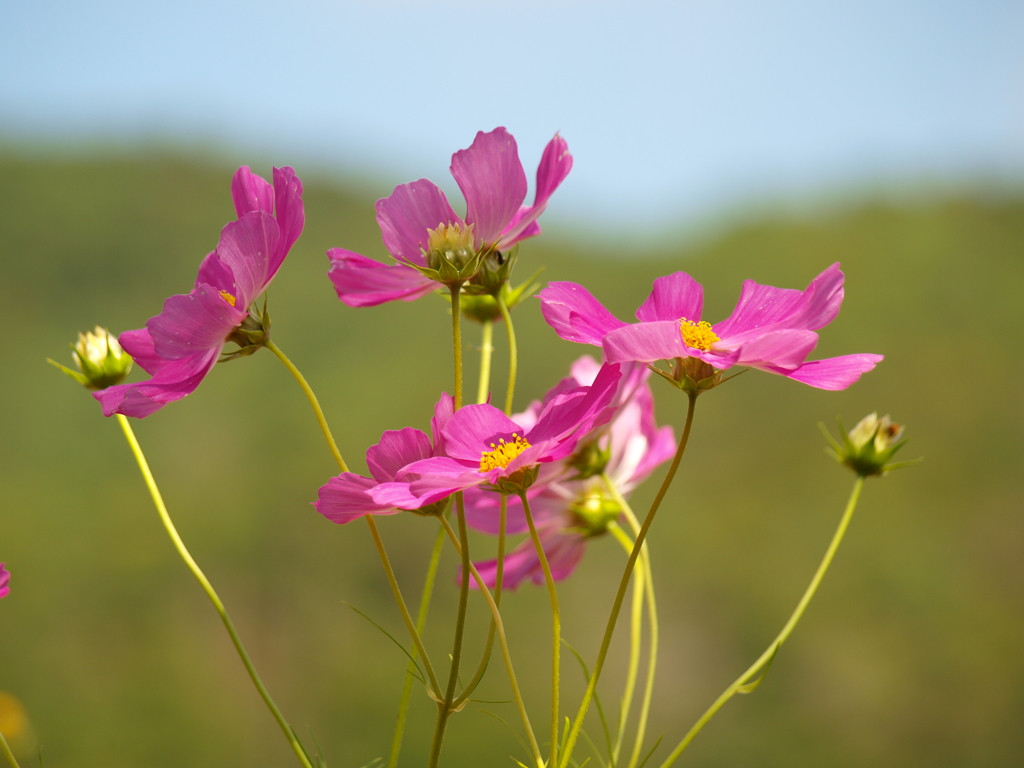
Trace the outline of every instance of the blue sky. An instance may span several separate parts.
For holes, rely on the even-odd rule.
[[[5,39],[0,55],[0,137],[45,142],[130,145],[155,141],[227,149],[235,160],[295,165],[301,175],[350,170],[378,181],[383,195],[396,183],[426,176],[455,191],[447,172],[450,154],[471,142],[476,131],[505,124],[517,137],[530,180],[541,148],[557,129],[567,138],[576,160],[574,171],[549,210],[620,236],[635,228],[669,228],[734,206],[907,180],[930,183],[985,178],[1020,183],[1024,170],[1024,2],[937,2],[707,0],[667,3],[620,3],[522,0],[512,3],[398,0],[362,3],[198,2],[60,2],[4,3],[0,17]]]

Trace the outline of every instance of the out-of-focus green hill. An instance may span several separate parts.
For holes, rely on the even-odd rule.
[[[727,316],[743,278],[801,289],[827,265],[840,260],[848,278],[844,311],[823,333],[817,356],[878,351],[886,361],[845,393],[824,392],[754,371],[701,399],[689,454],[651,535],[663,629],[653,737],[664,732],[663,755],[721,690],[758,655],[785,620],[813,572],[842,510],[852,477],[824,456],[816,421],[851,423],[876,408],[909,425],[904,458],[926,455],[926,463],[869,483],[850,533],[816,600],[756,694],[732,701],[700,736],[679,766],[1007,766],[1024,764],[1024,498],[1023,487],[1024,200],[962,198],[900,207],[866,205],[797,220],[760,220],[696,245],[683,241],[655,252],[626,239],[540,237],[520,248],[520,278],[546,263],[545,279],[581,281],[624,319],[643,301],[655,276],[683,268],[704,284],[711,321]],[[0,555],[12,572],[13,593],[0,604],[0,687],[24,702],[47,767],[281,766],[293,759],[246,677],[212,609],[167,542],[118,428],[86,393],[44,363],[47,356],[65,360],[75,333],[99,323],[118,331],[142,326],[170,294],[189,290],[198,264],[231,217],[230,169],[164,156],[111,160],[30,160],[0,157],[0,314],[4,340],[0,398]],[[400,651],[341,602],[350,601],[400,636],[401,625],[364,525],[332,526],[307,504],[335,470],[301,392],[274,357],[266,352],[217,368],[194,395],[135,425],[180,530],[226,602],[266,682],[301,736],[315,735],[333,768],[361,766],[387,751],[404,665]],[[363,451],[386,429],[428,425],[432,404],[450,383],[449,320],[440,298],[354,311],[339,304],[325,275],[325,248],[337,246],[384,258],[372,204],[387,188],[353,192],[313,181],[313,169],[296,169],[307,178],[307,227],[269,292],[275,338],[315,386],[347,458],[361,471]],[[599,540],[561,593],[568,641],[592,660],[623,559],[612,540]],[[507,623],[535,723],[545,723],[550,617],[544,592],[529,585],[507,598]],[[499,766],[521,751],[513,736],[483,708],[518,724],[512,704],[473,704],[453,719],[444,753],[447,766]],[[515,311],[522,350],[518,406],[550,387],[585,349],[556,338],[531,300]],[[435,527],[409,514],[380,521],[401,581],[415,602]],[[437,659],[449,652],[455,562],[447,551],[427,640]],[[402,765],[419,765],[429,742],[433,704],[416,694]],[[684,397],[654,381],[660,420],[681,425]],[[497,662],[478,695],[491,701],[510,698]],[[474,604],[468,664],[475,663],[487,616]],[[603,685],[605,707],[614,710],[623,668],[617,662]],[[571,659],[565,662],[566,703],[578,702],[581,679]],[[494,389],[503,387],[506,348],[499,328]],[[469,390],[474,389],[476,327],[466,338]],[[653,494],[649,486],[636,493],[638,511]],[[557,196],[545,218],[558,218]]]

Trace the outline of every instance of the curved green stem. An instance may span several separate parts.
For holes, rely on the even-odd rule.
[[[667,768],[671,766],[705,725],[730,698],[738,692],[750,692],[760,682],[781,646],[790,636],[817,590],[844,536],[856,507],[864,481],[864,476],[858,476],[854,485],[844,513],[822,560],[810,583],[794,611],[781,631],[759,658],[723,692],[694,725],[679,744],[662,764],[660,768]],[[759,672],[759,677],[751,682]]]
[[[222,602],[209,581],[190,554],[173,524],[144,454],[128,420],[123,414],[117,414],[117,418],[128,442],[161,520],[178,553],[209,598],[221,618],[234,646],[259,694],[277,722],[300,762],[306,768],[313,768],[294,731],[286,721],[265,687],[247,653]]]
[[[646,570],[642,551],[640,565],[634,572],[630,624],[630,650],[626,681],[622,699],[614,746],[611,753],[610,765],[617,765],[624,738],[639,668],[642,637],[642,620]],[[634,541],[618,524],[613,522],[609,525],[608,529],[625,550],[627,555],[631,552]]]
[[[431,664],[403,597],[375,522],[372,515],[367,514],[364,518],[370,531],[397,604],[415,646],[422,658],[431,685],[436,693],[440,690]],[[268,340],[264,345],[282,362],[299,384],[313,409],[319,425],[330,450],[342,472],[349,471],[331,431],[317,397],[303,375],[290,360],[272,341]]]
[[[469,561],[469,570],[487,602],[497,629],[498,638],[511,688],[516,705],[525,729],[532,754],[538,768],[545,768],[545,764],[527,713],[524,701],[521,694],[513,666],[502,619],[496,602],[486,584],[473,563]],[[439,519],[460,556],[462,551],[459,539],[448,521],[442,515]]]
[[[332,434],[322,409],[314,392],[304,377],[294,364],[287,357],[272,341],[268,340],[264,344],[286,367],[297,381],[307,397],[314,411],[316,418],[335,460],[342,472],[349,471],[345,462]]]
[[[388,768],[396,768],[402,744],[416,667],[414,660],[418,655],[418,651],[414,648],[411,654],[413,658],[408,662],[388,764]],[[416,630],[421,636],[424,631],[444,540],[444,530],[439,528],[428,566],[416,622]]]
[[[429,768],[436,768],[439,759],[447,722],[454,710],[453,706],[458,682],[468,601],[469,579],[464,577],[460,586],[459,600],[449,679],[443,701],[438,704],[438,715],[427,764]],[[469,547],[463,493],[456,493],[456,507],[463,575],[469,572]],[[454,299],[453,294],[453,306],[458,306]]]
[[[2,732],[0,732],[0,752],[2,752],[12,768],[20,768],[20,767]]]
[[[595,666],[576,717],[572,725],[566,746],[559,764],[563,768],[567,766],[601,674],[631,575],[647,534],[666,493],[677,471],[686,448],[691,430],[697,394],[687,392],[689,401],[685,424],[679,444],[671,465],[640,529],[623,573],[602,640]]]
[[[494,597],[495,605],[500,608],[503,584],[506,530],[507,526],[507,496],[503,493],[500,499],[498,543],[497,548],[496,575]],[[490,659],[496,632],[496,623],[492,617],[484,651],[476,673],[452,705],[457,711],[470,696],[482,679],[486,671]]]
[[[532,540],[542,567],[551,604],[552,614],[552,694],[551,717],[551,750],[548,765],[556,767],[559,737],[560,669],[561,626],[559,605],[556,587],[551,570],[534,522],[526,492],[522,491],[519,495]]]
[[[483,403],[487,401],[489,393],[493,345],[493,321],[485,320],[482,324],[482,339],[480,373],[476,403]]]
[[[454,409],[458,410],[462,405],[463,381],[461,324],[460,298],[461,283],[450,286],[452,315],[453,352],[454,356]]]
[[[641,550],[641,567],[644,572],[645,593],[648,610],[648,620],[650,632],[648,655],[648,663],[644,694],[638,721],[635,741],[628,768],[636,768],[640,758],[652,701],[657,663],[659,640],[659,626],[653,579],[653,569],[651,563],[649,548],[645,542]],[[635,536],[640,532],[640,524],[630,505],[607,476],[603,473],[602,477],[612,496],[622,509],[629,525]]]
[[[505,406],[506,415],[511,414],[512,410],[517,375],[518,357],[516,337],[509,309],[499,293],[496,299],[506,327],[509,345],[509,370]]]

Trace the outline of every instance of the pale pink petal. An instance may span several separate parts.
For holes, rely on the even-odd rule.
[[[426,266],[422,253],[427,244],[427,229],[435,229],[441,224],[463,224],[460,218],[455,214],[442,191],[432,182],[426,179],[419,180],[397,186],[390,197],[376,201],[377,221],[380,227],[384,244],[390,254],[398,261]]]
[[[9,584],[10,580],[10,573],[6,568],[4,563],[0,561],[0,598],[6,597],[10,592]]]
[[[437,284],[414,269],[403,264],[387,265],[344,249],[332,248],[327,253],[331,263],[328,275],[341,301],[350,307],[361,307],[374,306],[394,300],[412,301],[438,288]]]
[[[685,272],[677,272],[670,275],[656,278],[650,295],[636,311],[636,318],[642,322],[665,321],[678,321],[683,318],[696,322],[700,320],[703,307],[703,290],[700,284]]]
[[[214,287],[202,285],[188,294],[172,296],[166,300],[161,314],[147,321],[146,326],[152,339],[156,354],[167,359],[174,360],[189,357],[213,348],[221,348],[230,332],[241,323],[247,313],[230,304]]]
[[[352,473],[344,473],[331,479],[318,490],[318,501],[313,503],[318,512],[333,522],[342,524],[369,514],[397,514],[400,510],[390,505],[382,505],[375,502],[367,492],[377,484],[372,480]]]
[[[605,335],[627,325],[612,314],[582,286],[571,282],[552,282],[538,296],[544,318],[560,337],[566,340],[600,346]]]
[[[462,192],[467,204],[466,224],[473,224],[477,247],[483,244],[496,244],[502,231],[513,219],[526,196],[527,180],[519,158],[515,140],[503,126],[487,133],[479,132],[470,148],[453,153],[450,170]]]
[[[568,577],[577,566],[585,551],[586,538],[575,532],[561,531],[556,528],[548,528],[538,531],[540,540],[554,580],[562,580]],[[505,557],[503,580],[503,589],[515,589],[528,578],[538,585],[544,584],[545,578],[542,566],[532,539],[528,538]],[[497,572],[497,560],[493,560],[474,564],[483,579],[491,588],[496,584]]]
[[[269,183],[259,176],[252,173],[248,166],[242,166],[234,175],[231,185],[231,192],[238,219],[251,212],[262,211],[268,214],[273,214],[274,208],[274,190]]]
[[[791,378],[817,388],[828,390],[843,390],[855,383],[863,373],[872,370],[885,356],[874,354],[855,354],[807,362],[795,370],[788,372],[776,371]]]
[[[535,197],[533,205],[519,210],[502,233],[499,249],[506,250],[518,242],[539,233],[539,227],[535,221],[544,211],[550,198],[571,170],[574,161],[566,143],[558,133],[545,148],[537,172]]]
[[[403,467],[421,459],[429,458],[433,453],[429,438],[422,431],[412,428],[405,428],[397,431],[385,431],[376,445],[370,447],[366,453],[367,466],[372,476],[380,483],[394,481]]]

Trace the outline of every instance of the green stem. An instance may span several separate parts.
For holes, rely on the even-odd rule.
[[[402,744],[416,667],[414,660],[418,655],[418,651],[414,648],[411,654],[413,658],[407,665],[406,677],[404,682],[388,764],[388,768],[396,768]],[[416,622],[417,632],[422,636],[425,626],[443,545],[444,535],[443,529],[439,529],[434,545],[427,571]]]
[[[486,584],[473,563],[469,561],[469,570],[487,602],[496,626],[500,646],[515,701],[526,732],[532,754],[538,768],[545,768],[545,764],[537,741],[528,717],[524,701],[521,694],[513,666],[502,619],[496,602]],[[445,517],[439,517],[440,521],[460,556],[462,551],[458,537]]]
[[[461,283],[450,286],[452,315],[453,352],[454,356],[454,410],[458,410],[462,405],[463,381],[462,358],[461,320],[460,301]]]
[[[620,582],[592,674],[576,717],[571,728],[567,744],[559,765],[563,768],[567,766],[598,682],[604,664],[631,575],[649,529],[676,473],[686,448],[691,430],[697,394],[687,392],[689,400],[686,420],[678,448],[664,480],[638,533]]]
[[[178,553],[201,586],[216,609],[254,685],[284,734],[300,762],[306,768],[313,768],[296,736],[294,731],[286,721],[265,687],[247,653],[221,600],[205,575],[187,550],[171,519],[144,454],[126,417],[117,413],[117,418],[128,442],[161,520]]]
[[[494,592],[494,598],[496,606],[500,607],[503,585],[505,545],[507,522],[507,495],[502,494],[500,498],[499,523],[496,568],[496,584]],[[486,671],[490,658],[496,631],[496,623],[492,617],[484,651],[476,673],[459,696],[454,701],[453,706],[457,711],[470,696],[482,679]],[[468,574],[463,574],[464,579],[468,578]]]
[[[648,664],[644,695],[639,716],[635,741],[628,768],[636,768],[640,758],[651,706],[656,672],[659,641],[659,625],[653,581],[653,569],[651,563],[649,548],[645,542],[641,550],[641,566],[644,571],[644,579],[650,634],[648,657]],[[640,524],[630,505],[607,476],[603,474],[602,477],[615,501],[619,504],[635,536],[640,532]]]
[[[425,668],[434,691],[440,690],[431,664],[403,597],[375,522],[372,515],[365,515],[364,519],[368,525],[396,602],[417,650],[423,659]],[[315,393],[299,370],[273,342],[269,340],[264,344],[285,366],[300,385],[312,407],[319,425],[330,450],[342,472],[349,472],[348,468],[337,445]]]
[[[314,411],[316,418],[335,460],[342,472],[349,472],[348,467],[339,450],[315,393],[299,370],[272,341],[266,340],[265,345],[286,367],[297,381],[307,397]]]
[[[640,566],[635,572],[633,579],[633,593],[631,605],[630,630],[630,650],[626,681],[620,708],[619,720],[617,726],[615,743],[612,751],[610,764],[615,767],[618,763],[638,674],[642,639],[642,625],[646,570],[642,553]],[[625,550],[627,555],[631,552],[634,541],[618,524],[613,522],[608,529]]]
[[[864,481],[864,476],[858,476],[854,485],[844,513],[822,560],[810,583],[794,611],[779,634],[757,660],[723,692],[694,725],[675,749],[662,764],[661,768],[670,767],[705,725],[729,699],[747,685],[760,672],[762,678],[780,648],[792,633],[818,588],[833,559],[836,552],[844,536],[856,507]]]
[[[2,752],[12,768],[20,768],[20,767],[2,732],[0,732],[0,752]]]
[[[514,328],[509,310],[504,300],[499,293],[496,299],[506,327],[509,345],[509,369],[505,408],[506,415],[510,415],[512,411],[517,374],[518,360],[517,344]]]
[[[548,765],[556,767],[559,737],[560,671],[561,626],[559,605],[556,587],[551,570],[534,522],[526,492],[522,491],[519,495],[522,503],[524,513],[529,529],[531,538],[541,564],[551,604],[552,614],[552,692],[551,719],[551,750]]]
[[[476,403],[486,403],[489,394],[492,357],[493,349],[493,321],[485,320],[482,324],[482,337],[480,373]]]
[[[451,656],[452,660],[448,684],[443,701],[439,703],[438,714],[428,760],[428,768],[437,768],[447,723],[454,709],[452,705],[455,698],[460,666],[468,601],[469,579],[463,577],[460,590],[454,642]],[[456,493],[456,506],[463,574],[469,573],[469,547],[463,493]],[[453,307],[458,307],[457,296],[453,293]]]

